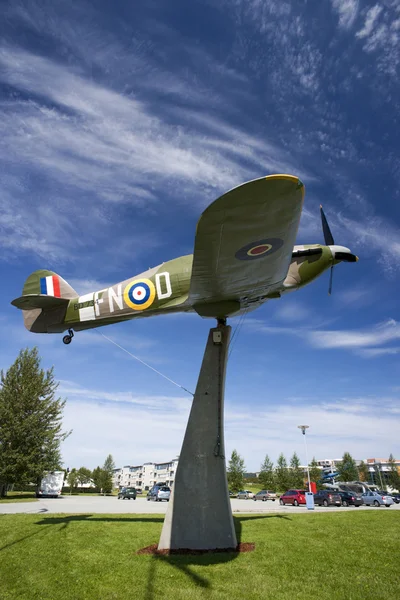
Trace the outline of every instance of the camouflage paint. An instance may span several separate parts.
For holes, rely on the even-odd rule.
[[[116,323],[131,319],[155,316],[163,313],[196,311],[202,317],[226,317],[253,310],[268,300],[280,298],[284,294],[307,285],[336,262],[329,247],[319,245],[293,246],[300,218],[304,195],[304,186],[298,178],[288,175],[277,175],[253,181],[233,189],[216,200],[204,211],[197,224],[194,254],[171,260],[105,289],[79,296],[67,282],[52,271],[40,270],[31,274],[25,282],[22,296],[11,303],[23,310],[25,327],[31,331],[43,333],[60,333],[68,329],[78,331]],[[58,277],[61,299],[41,294],[41,279],[50,276]],[[313,248],[318,253],[298,256],[292,254]]]

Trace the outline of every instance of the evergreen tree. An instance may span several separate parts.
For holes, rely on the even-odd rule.
[[[322,476],[322,472],[318,465],[317,461],[316,460],[314,456],[309,466],[309,469],[310,481],[316,483],[317,487],[317,489],[323,489],[322,485],[320,481]]]
[[[391,453],[388,460],[388,464],[389,470],[388,477],[390,486],[399,491],[400,491],[400,477],[396,463],[395,459]]]
[[[338,472],[339,474],[337,478],[339,481],[346,482],[355,481],[359,479],[356,463],[352,456],[347,452],[343,453],[342,461],[338,465]]]
[[[237,492],[244,488],[244,480],[245,466],[244,461],[237,452],[236,450],[233,450],[228,465],[227,476],[229,487],[233,492]]]
[[[290,469],[289,473],[290,481],[289,486],[296,489],[303,489],[304,485],[305,478],[303,469],[300,468],[300,460],[295,451],[290,460]]]
[[[109,454],[106,459],[103,466],[100,470],[99,475],[99,483],[102,490],[104,494],[110,493],[112,492],[113,480],[112,482],[113,471],[115,468],[115,464],[113,458],[111,454]]]
[[[101,482],[102,484],[102,470],[100,466],[97,466],[92,472],[91,477],[97,490],[100,491],[102,487]]]
[[[275,477],[277,489],[278,491],[283,492],[287,491],[290,487],[290,475],[286,459],[282,452],[278,458],[275,470]]]
[[[45,471],[60,470],[61,461],[60,444],[71,432],[62,432],[62,415],[65,401],[55,397],[58,386],[54,379],[53,368],[45,371],[40,368],[40,359],[37,348],[21,350],[16,360],[6,372],[1,371],[0,380],[0,497],[5,495],[9,484],[24,484],[35,482],[38,486]]]
[[[369,481],[370,477],[369,469],[367,464],[363,461],[362,460],[360,464],[358,467],[358,471],[360,479],[360,481],[368,483],[367,482]]]
[[[273,463],[270,459],[268,455],[266,455],[261,467],[258,479],[259,483],[262,485],[263,489],[272,491],[275,490],[276,483],[275,480],[275,476],[273,467]]]

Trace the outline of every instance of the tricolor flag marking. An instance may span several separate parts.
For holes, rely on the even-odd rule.
[[[57,297],[61,297],[60,290],[60,284],[58,276],[53,275],[41,278],[40,279],[40,293],[46,295]]]

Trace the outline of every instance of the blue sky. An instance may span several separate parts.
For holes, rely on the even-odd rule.
[[[307,423],[309,453],[319,458],[338,457],[348,450],[357,458],[400,456],[399,430],[400,418],[400,339],[399,294],[400,257],[399,122],[400,8],[396,0],[374,2],[351,0],[217,0],[125,2],[4,1],[0,29],[0,265],[3,287],[0,315],[0,366],[7,369],[22,347],[38,345],[45,366],[54,365],[62,396],[68,399],[63,423],[74,432],[63,446],[64,465],[95,467],[111,452],[117,465],[168,460],[179,453],[192,398],[128,356],[94,331],[78,334],[68,348],[58,335],[33,335],[24,329],[21,316],[9,301],[20,295],[25,277],[38,268],[54,269],[82,294],[128,278],[162,262],[192,252],[196,222],[203,209],[218,196],[239,183],[279,171],[300,176],[307,189],[297,243],[323,243],[318,208],[322,202],[337,244],[348,246],[361,257],[358,264],[340,264],[335,270],[333,295],[329,298],[327,273],[304,290],[269,303],[246,318],[235,339],[229,363],[226,392],[226,455],[235,447],[245,459],[248,470],[257,470],[267,452],[274,461],[281,451],[288,457],[295,451],[305,460],[298,424]],[[103,329],[105,334],[182,385],[194,391],[207,333],[213,323],[192,314],[140,320]]]

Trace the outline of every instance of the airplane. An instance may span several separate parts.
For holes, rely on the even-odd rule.
[[[49,270],[37,270],[30,275],[25,282],[21,296],[10,303],[22,310],[25,328],[36,333],[68,333],[63,338],[64,344],[70,344],[75,332],[138,318],[181,312],[195,312],[202,317],[216,318],[219,325],[224,325],[228,317],[236,316],[254,310],[268,300],[278,299],[285,294],[304,287],[330,268],[329,295],[332,290],[333,267],[340,262],[355,262],[359,259],[348,248],[336,245],[321,205],[321,217],[325,244],[294,245],[299,225],[306,187],[298,177],[285,174],[276,174],[252,180],[232,189],[218,198],[205,209],[197,224],[193,254],[170,260],[110,287],[80,296],[62,277]]]

